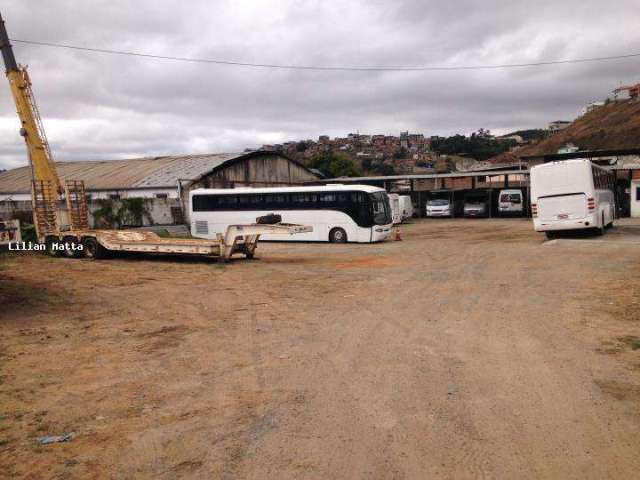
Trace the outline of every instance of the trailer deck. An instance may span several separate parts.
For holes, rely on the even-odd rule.
[[[313,227],[300,225],[278,223],[276,224],[260,224],[230,225],[224,235],[219,234],[215,240],[208,240],[188,238],[163,238],[153,232],[148,231],[108,230],[73,230],[55,235],[49,235],[46,240],[49,252],[54,256],[60,251],[69,257],[77,257],[100,258],[109,252],[132,252],[147,253],[193,255],[217,257],[224,261],[229,260],[234,253],[242,253],[248,258],[253,258],[260,236],[265,234],[288,235],[311,232]],[[56,249],[56,242],[61,242],[67,246],[61,250]],[[79,245],[83,245],[81,249],[75,248]]]

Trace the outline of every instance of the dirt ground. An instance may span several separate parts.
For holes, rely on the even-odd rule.
[[[506,220],[421,220],[402,227],[404,241],[370,245],[260,244],[257,261],[238,261],[225,265],[199,260],[125,258],[94,262],[32,255],[0,256],[0,478],[296,479],[637,478],[640,464],[640,228],[627,223],[603,239],[575,238],[544,243],[527,220]],[[40,446],[39,436],[75,433],[70,442]]]

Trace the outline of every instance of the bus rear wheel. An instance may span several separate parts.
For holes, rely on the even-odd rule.
[[[347,235],[344,229],[340,228],[334,228],[330,231],[329,236],[329,241],[332,243],[346,243],[347,241]]]

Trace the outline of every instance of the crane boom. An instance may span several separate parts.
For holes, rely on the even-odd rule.
[[[31,86],[31,82],[26,68],[17,65],[8,36],[4,20],[0,13],[0,48],[6,69],[6,73],[21,124],[20,133],[25,139],[33,172],[33,179],[46,182],[51,182],[54,186],[52,194],[57,197],[48,200],[58,200],[63,188],[54,163]]]

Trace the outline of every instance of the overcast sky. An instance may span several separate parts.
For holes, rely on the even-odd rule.
[[[19,63],[28,64],[46,130],[56,160],[107,159],[155,155],[237,151],[267,143],[313,138],[319,135],[344,136],[350,132],[396,134],[405,130],[432,135],[469,133],[483,126],[498,134],[521,128],[544,127],[550,120],[575,118],[587,102],[601,100],[621,82],[640,81],[640,59],[500,70],[432,72],[339,72],[297,71],[184,63],[15,44],[14,50]],[[347,65],[422,65],[445,66],[517,63],[638,53],[640,48],[636,0],[610,2],[582,0],[546,1],[395,1],[222,1],[10,0],[2,2],[2,13],[11,38],[156,54],[280,64]],[[7,83],[0,90],[0,169],[26,165],[25,147],[18,133],[19,124]]]

